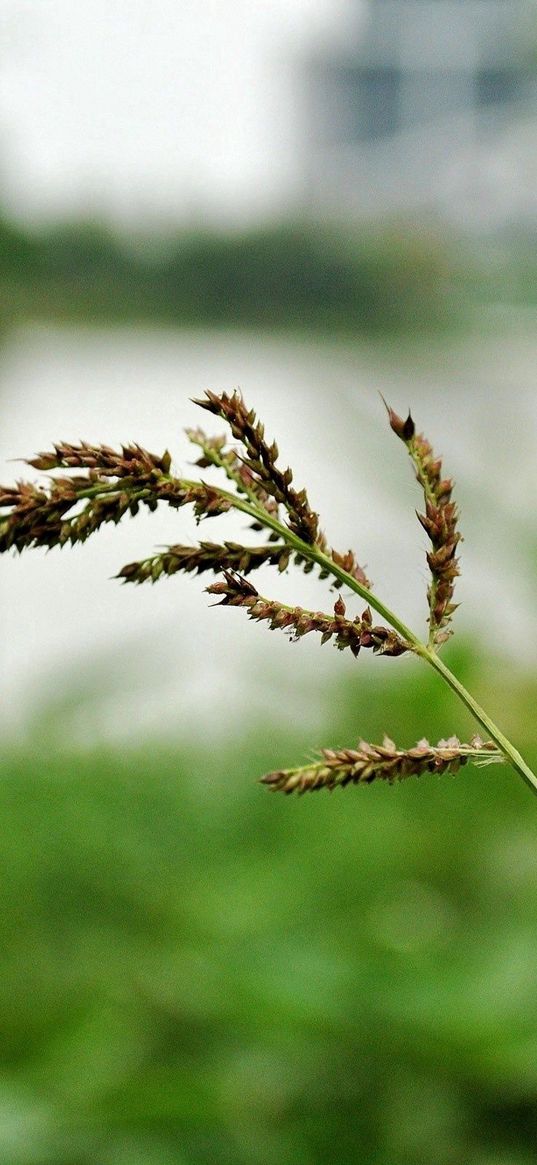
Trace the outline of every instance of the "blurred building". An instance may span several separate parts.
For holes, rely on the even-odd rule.
[[[352,0],[345,39],[309,63],[310,152],[308,162],[309,186],[316,208],[341,213],[431,212],[477,225],[537,217],[537,108],[533,70],[537,39],[537,14],[535,6],[522,0],[371,0],[366,4]]]

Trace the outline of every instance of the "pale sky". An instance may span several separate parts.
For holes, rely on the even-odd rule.
[[[219,214],[238,220],[274,209],[301,186],[304,127],[300,68],[307,52],[342,31],[357,0],[270,0],[259,5],[248,0],[84,0],[0,0],[0,142],[1,146],[0,195],[12,211],[41,218],[64,212],[96,211],[127,222],[162,217],[173,220],[186,215],[200,219]]]

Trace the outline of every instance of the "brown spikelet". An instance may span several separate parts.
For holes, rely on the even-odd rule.
[[[73,445],[63,443],[55,446],[52,452],[40,454],[29,462],[34,468],[49,470],[53,468],[81,468],[87,471],[85,475],[69,475],[50,478],[45,487],[22,481],[13,487],[0,488],[0,506],[8,512],[0,518],[0,553],[12,548],[20,551],[32,546],[53,547],[82,542],[107,522],[118,523],[125,514],[136,515],[142,505],[153,512],[161,501],[176,509],[191,504],[198,519],[225,513],[232,503],[213,487],[202,483],[186,482],[170,476],[170,457],[167,452],[160,458],[137,445],[124,446],[119,452],[107,446]]]
[[[455,773],[472,760],[479,762],[501,761],[503,757],[493,742],[484,742],[476,736],[469,745],[461,744],[456,737],[441,741],[435,747],[423,740],[410,750],[398,749],[391,739],[385,737],[382,745],[373,745],[361,740],[357,749],[322,749],[319,760],[300,768],[274,771],[265,775],[260,780],[272,790],[289,794],[296,792],[300,794],[321,789],[332,789],[352,784],[369,784],[376,780],[384,780],[391,784],[411,776],[418,777],[426,773]]]
[[[428,590],[430,643],[438,647],[449,637],[451,617],[457,606],[453,601],[455,580],[460,575],[457,548],[462,538],[457,528],[458,509],[452,498],[453,481],[442,477],[442,460],[436,457],[430,444],[423,434],[417,433],[410,414],[405,422],[386,404],[391,428],[406,445],[414,466],[416,477],[424,492],[425,513],[417,515],[432,544],[432,549],[427,554],[427,561],[431,575],[431,582]]]
[[[265,440],[263,424],[258,420],[254,411],[248,409],[240,393],[236,391],[230,396],[224,392],[219,395],[208,390],[204,399],[195,401],[201,407],[224,419],[229,425],[233,436],[244,446],[241,456],[234,451],[224,452],[225,438],[217,438],[214,444],[207,439],[201,430],[190,430],[186,433],[192,441],[201,446],[204,453],[199,465],[221,465],[240,490],[253,494],[267,512],[277,513],[280,505],[286,510],[289,528],[309,545],[315,545],[329,558],[344,569],[366,589],[371,589],[371,583],[351,550],[343,555],[331,548],[319,526],[318,514],[312,510],[305,488],[299,491],[292,486],[293,476],[291,469],[280,470],[276,463],[280,452],[275,441],[269,445]]]
[[[90,470],[93,475],[101,476],[146,478],[152,474],[158,475],[169,474],[172,458],[167,450],[161,457],[153,454],[136,444],[123,446],[120,453],[106,445],[95,446],[82,441],[79,445],[62,442],[54,445],[53,451],[43,452],[25,462],[34,468],[47,471],[56,468],[81,468]]]
[[[277,543],[261,546],[247,546],[229,541],[219,544],[203,540],[195,547],[172,545],[162,552],[144,560],[130,563],[123,567],[116,576],[126,582],[141,583],[146,581],[155,582],[164,575],[171,576],[179,572],[202,574],[208,571],[219,573],[225,570],[238,572],[243,576],[266,564],[275,565],[282,573],[287,567],[293,551],[283,543]]]
[[[268,444],[265,439],[263,423],[258,421],[254,410],[248,409],[240,393],[236,391],[230,396],[225,391],[219,395],[208,390],[204,399],[194,401],[201,407],[222,418],[229,424],[232,434],[244,447],[244,463],[267,493],[286,509],[290,527],[304,542],[314,544],[318,535],[318,515],[311,510],[305,489],[297,492],[292,484],[293,472],[288,468],[283,471],[276,464],[279,452],[276,442]]]
[[[267,599],[260,595],[252,584],[240,575],[226,569],[223,580],[207,587],[207,592],[220,597],[221,605],[239,606],[246,609],[250,618],[257,621],[267,621],[271,630],[280,629],[289,630],[295,640],[313,631],[320,633],[322,645],[332,639],[339,650],[349,648],[356,658],[362,647],[372,649],[374,653],[389,656],[398,656],[409,650],[409,646],[390,628],[372,625],[371,611],[367,608],[361,618],[350,620],[346,618],[346,608],[341,596],[336,600],[333,616],[320,612],[316,612],[297,606],[293,608],[277,601]]]
[[[333,547],[329,550],[325,547],[326,552],[333,562],[344,570],[359,582],[365,588],[370,590],[372,585],[364,570],[357,561],[354,552],[350,550],[343,554],[339,553]]]

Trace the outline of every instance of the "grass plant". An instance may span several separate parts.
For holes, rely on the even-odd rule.
[[[391,428],[406,447],[424,497],[424,512],[417,515],[429,539],[428,638],[422,639],[377,595],[352,549],[341,553],[330,545],[305,489],[296,489],[292,470],[280,468],[277,443],[266,441],[264,427],[239,393],[208,393],[196,404],[227,424],[231,436],[208,437],[202,429],[186,431],[197,452],[198,469],[217,468],[226,479],[226,488],[173,474],[170,452],[158,456],[137,445],[125,445],[118,451],[104,445],[59,443],[28,461],[33,468],[51,474],[46,486],[24,481],[0,489],[0,552],[37,546],[60,547],[82,542],[108,522],[116,523],[145,507],[154,511],[161,502],[173,508],[192,506],[197,521],[237,510],[245,515],[253,532],[266,536],[263,544],[199,542],[197,547],[174,545],[146,559],[125,565],[117,575],[123,582],[140,584],[182,571],[197,574],[209,572],[222,576],[206,588],[223,605],[244,608],[248,617],[298,638],[313,632],[357,657],[362,649],[393,658],[410,653],[431,667],[471,712],[485,738],[477,734],[466,744],[453,735],[433,746],[423,738],[411,749],[401,749],[387,736],[380,745],[361,741],[356,748],[323,750],[320,759],[298,768],[274,770],[261,778],[271,790],[291,793],[383,780],[390,782],[426,772],[454,772],[470,761],[480,764],[507,761],[536,793],[537,778],[519,752],[439,655],[452,631],[455,583],[459,573],[458,549],[461,538],[452,480],[444,476],[442,463],[409,414],[405,420],[386,405]],[[338,593],[331,613],[289,606],[260,594],[247,576],[266,563],[283,572],[292,563],[307,572],[315,571],[338,591],[345,587],[347,601]],[[347,614],[347,603],[356,596],[366,604],[360,614]]]

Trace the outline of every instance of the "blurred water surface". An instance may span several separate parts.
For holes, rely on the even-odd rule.
[[[379,391],[402,413],[410,405],[419,427],[429,435],[457,482],[465,540],[457,622],[461,630],[528,662],[534,658],[536,639],[534,569],[537,552],[533,499],[536,485],[537,401],[534,384],[537,359],[537,322],[530,316],[493,317],[479,335],[392,342],[328,343],[239,333],[126,329],[94,330],[33,327],[12,334],[2,350],[0,393],[2,479],[7,482],[25,471],[10,460],[48,447],[57,439],[117,443],[136,440],[157,452],[169,446],[177,469],[190,477],[192,453],[182,429],[206,421],[189,399],[205,390],[240,387],[278,441],[283,459],[294,467],[297,485],[306,484],[333,543],[344,550],[351,544],[375,581],[377,591],[413,626],[424,626],[425,538],[413,516],[420,499],[402,448],[388,430]],[[154,587],[127,588],[109,580],[123,564],[169,542],[196,540],[191,514],[161,511],[104,531],[87,545],[61,552],[34,552],[2,563],[0,586],[4,691],[0,722],[4,731],[20,734],[42,704],[54,707],[65,728],[79,740],[165,733],[235,731],[246,696],[251,711],[261,711],[266,700],[278,700],[284,722],[303,717],[316,723],[321,687],[337,667],[355,674],[356,664],[308,640],[295,647],[251,624],[237,610],[208,611],[202,581],[177,576]],[[274,578],[269,570],[262,581],[265,594],[326,609],[331,600],[324,583],[296,574]],[[201,527],[203,538],[244,535],[240,517],[227,517]],[[83,696],[89,687],[99,695],[89,709]]]

